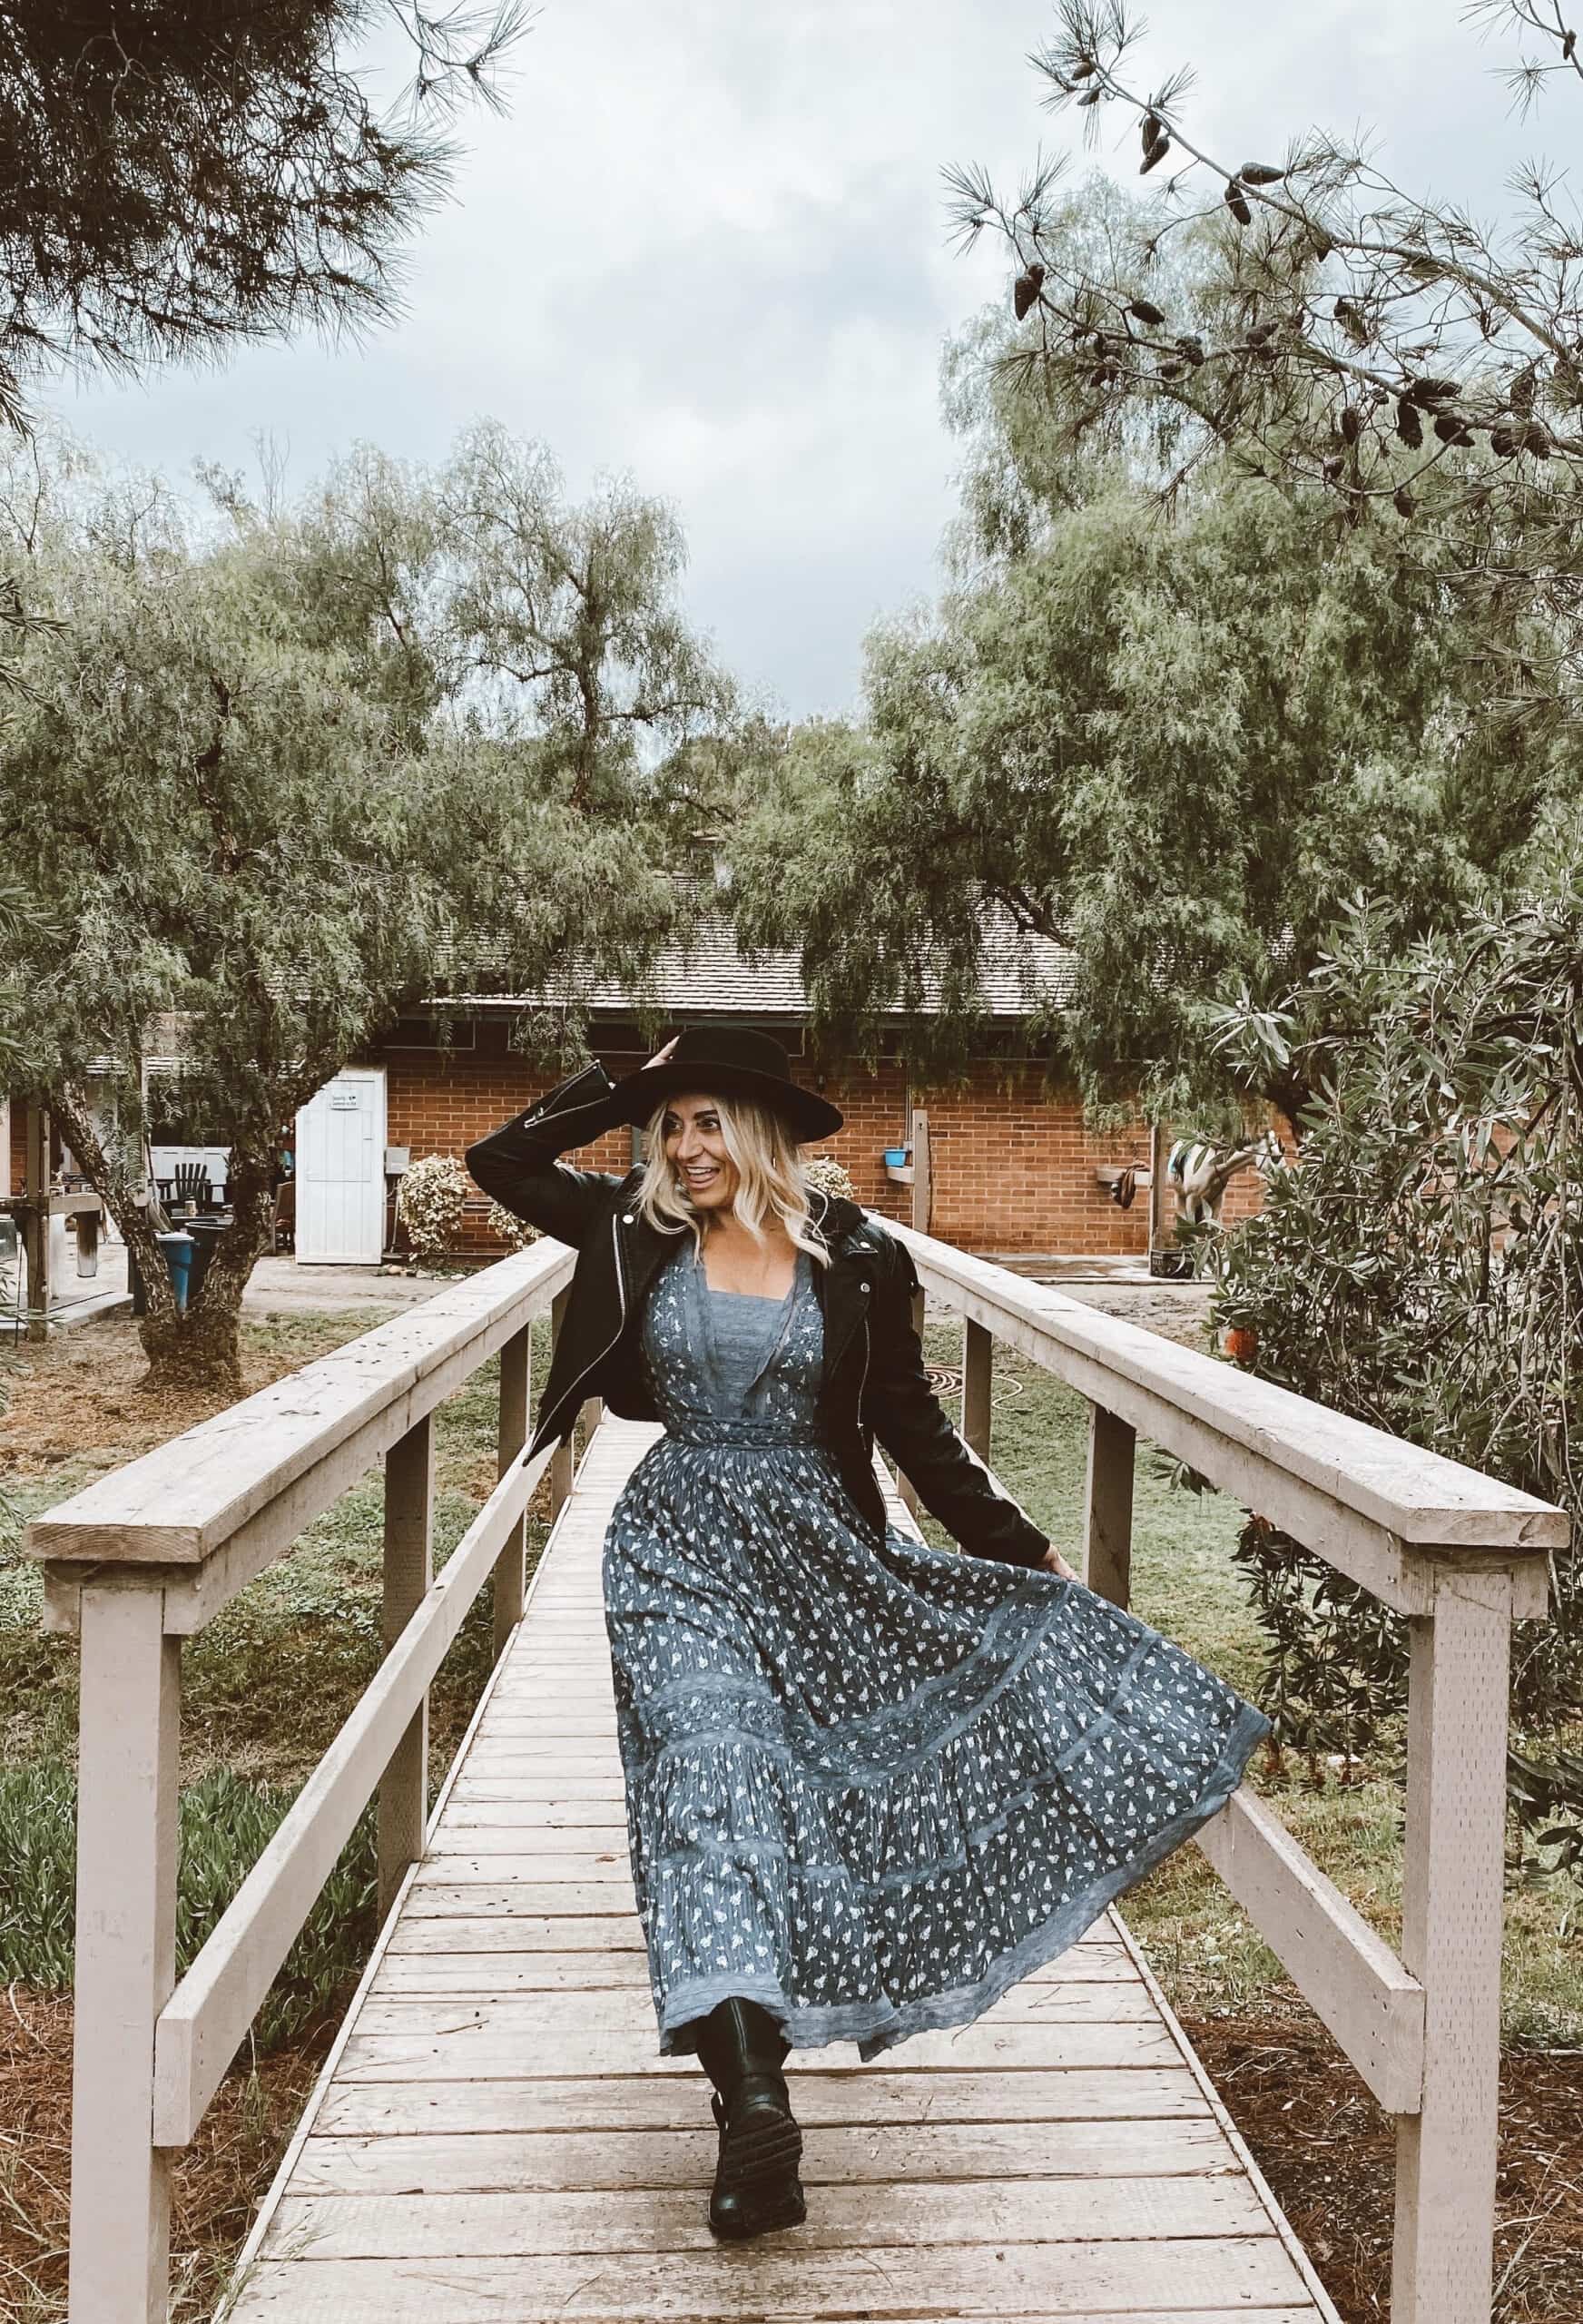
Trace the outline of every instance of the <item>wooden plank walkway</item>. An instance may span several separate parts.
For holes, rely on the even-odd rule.
[[[410,1876],[241,2260],[226,2324],[533,2324],[533,2319],[960,2319],[1214,2324],[1336,2324],[1332,2309],[1117,1916],[1106,1915],[1077,1946],[1013,1989],[972,2027],[917,2036],[867,2067],[849,2043],[792,2055],[788,2068],[805,2138],[806,2224],[736,2247],[715,2244],[704,2219],[717,2141],[696,2061],[660,2058],[630,1871],[598,1564],[609,1509],[654,1428],[605,1419],[534,1576],[526,1617],[493,1680],[438,1805],[427,1856]],[[916,1531],[886,1477],[893,1521]]]

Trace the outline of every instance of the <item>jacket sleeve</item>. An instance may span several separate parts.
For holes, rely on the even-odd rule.
[[[890,1265],[881,1272],[876,1289],[869,1373],[863,1394],[861,1418],[899,1466],[929,1512],[968,1553],[1029,1568],[1041,1565],[1051,1542],[1006,1491],[951,1423],[928,1379],[920,1338],[913,1322],[911,1302],[919,1286],[911,1254],[899,1239],[886,1236]]]
[[[579,1168],[556,1160],[559,1153],[588,1143],[619,1122],[607,1102],[613,1083],[596,1060],[555,1088],[525,1112],[467,1149],[466,1167],[478,1186],[509,1210],[556,1239],[579,1248],[624,1179],[609,1173]]]

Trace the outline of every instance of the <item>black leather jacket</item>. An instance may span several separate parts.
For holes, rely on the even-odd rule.
[[[810,1211],[831,1254],[828,1268],[815,1262],[811,1272],[825,1318],[823,1377],[817,1408],[851,1498],[879,1532],[884,1530],[884,1504],[871,1462],[874,1437],[900,1466],[928,1509],[967,1551],[1030,1568],[1043,1562],[1049,1541],[995,1480],[952,1425],[929,1383],[910,1305],[919,1285],[910,1254],[880,1221],[850,1200],[814,1190]],[[514,1213],[579,1251],[562,1329],[538,1407],[529,1456],[556,1437],[567,1439],[583,1400],[596,1395],[619,1417],[658,1420],[639,1361],[638,1328],[649,1284],[675,1240],[651,1228],[634,1206],[641,1168],[621,1177],[575,1167],[556,1158],[618,1124],[606,1101],[612,1083],[596,1061],[467,1151],[466,1165],[478,1186]]]

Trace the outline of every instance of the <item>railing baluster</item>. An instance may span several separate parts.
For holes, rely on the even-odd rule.
[[[987,1464],[989,1461],[991,1443],[994,1334],[969,1316],[964,1320],[963,1370],[961,1413],[961,1433],[969,1446]]]
[[[1509,1573],[1458,1574],[1440,1583],[1432,1617],[1411,1620],[1401,1960],[1425,1988],[1425,2071],[1421,2112],[1398,2117],[1396,2220],[1391,2314],[1394,2324],[1488,2324],[1497,2170],[1505,1801],[1511,1584]]]
[[[1123,1609],[1129,1605],[1136,1438],[1134,1428],[1098,1404],[1091,1404],[1081,1570],[1088,1587]]]
[[[432,1531],[434,1472],[432,1414],[427,1414],[389,1449],[385,1459],[384,1579],[382,1636],[388,1652],[425,1596],[433,1581]],[[379,1915],[382,1922],[408,1866],[423,1854],[428,1813],[428,1710],[427,1694],[388,1764],[378,1793],[378,1850]]]
[[[174,1989],[180,1746],[180,1640],[162,1634],[163,1598],[159,1587],[100,1587],[88,1583],[82,1590],[69,2324],[164,2324],[168,2287],[169,2154],[152,2145],[153,2022]]]
[[[528,1440],[531,1403],[531,1325],[523,1325],[500,1349],[500,1372],[497,1478],[504,1476]],[[495,1567],[492,1586],[494,1653],[497,1660],[522,1616],[525,1602],[526,1516],[516,1525]]]

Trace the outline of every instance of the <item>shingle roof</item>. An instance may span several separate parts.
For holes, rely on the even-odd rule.
[[[808,999],[796,950],[771,951],[751,965],[738,950],[729,917],[713,904],[713,883],[690,881],[699,908],[691,945],[667,945],[644,984],[597,981],[582,998],[592,1013],[627,1015],[634,1005],[762,1019],[800,1019],[808,1013]],[[996,1019],[1019,1019],[1042,1000],[1060,1007],[1071,993],[1073,969],[1071,953],[1045,937],[1019,933],[1002,909],[987,908],[980,929],[980,969],[986,1009]],[[487,1009],[536,1006],[563,1009],[573,996],[570,978],[565,986],[533,992],[493,993],[448,989],[434,1001]],[[488,966],[488,949],[467,948],[472,974]],[[938,1002],[939,980],[925,974],[926,1010]],[[895,1018],[908,1013],[897,1008],[881,1013]]]

